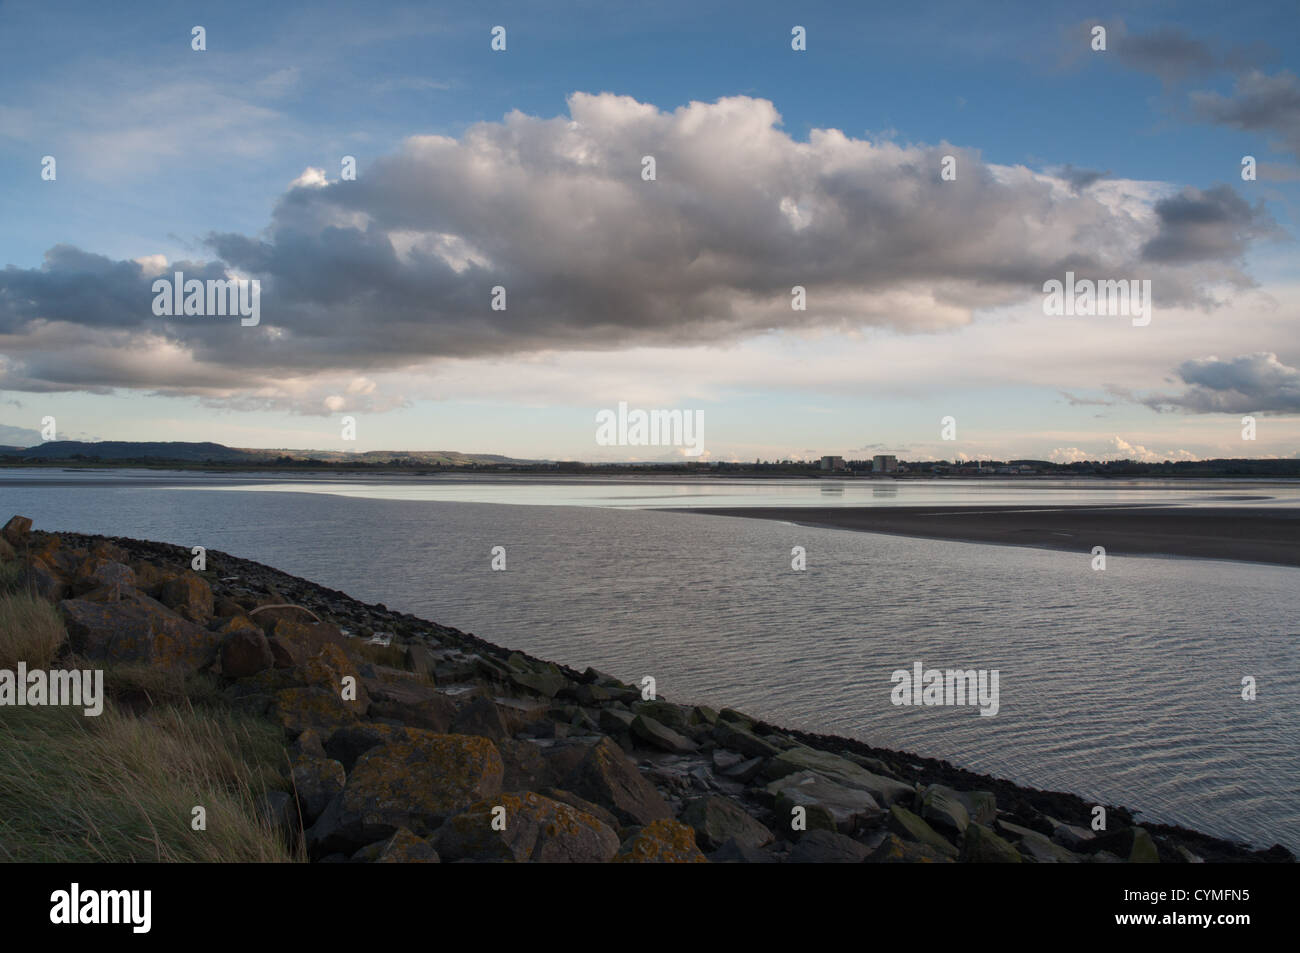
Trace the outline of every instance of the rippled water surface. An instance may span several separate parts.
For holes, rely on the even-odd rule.
[[[1300,571],[1286,567],[1154,557],[1111,557],[1103,573],[1075,554],[798,527],[782,523],[648,510],[636,506],[678,505],[702,488],[682,484],[593,486],[589,480],[525,486],[510,497],[509,483],[420,485],[410,481],[334,479],[268,489],[265,477],[215,481],[234,493],[194,476],[21,472],[0,475],[0,510],[30,515],[39,527],[148,538],[227,551],[580,669],[590,664],[633,681],[649,673],[669,699],[736,706],[793,727],[853,736],[1025,783],[1134,807],[1153,820],[1187,825],[1265,846],[1277,842],[1300,850]],[[920,660],[928,667],[998,669],[1001,711],[981,718],[975,708],[896,707],[890,704],[891,672]],[[1086,502],[1039,495],[1094,493],[1074,487],[1019,489],[1010,482],[963,492],[948,486],[902,485],[897,503]],[[1117,491],[1195,504],[1231,495],[1296,499],[1294,490],[1233,485]],[[820,487],[704,488],[711,506],[753,495],[774,506],[792,497],[828,505]],[[506,546],[508,571],[489,570],[490,549]],[[789,569],[794,545],[807,547],[807,572]],[[1240,699],[1243,675],[1258,679],[1258,701]],[[871,498],[870,485],[844,489]]]

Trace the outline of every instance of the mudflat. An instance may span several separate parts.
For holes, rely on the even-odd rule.
[[[1108,555],[1152,554],[1248,561],[1300,567],[1300,507],[1216,507],[1133,505],[1011,506],[788,507],[739,507],[693,508],[684,512],[778,520],[813,526],[951,540],[1050,548],[1089,554],[1094,546],[1104,546]]]

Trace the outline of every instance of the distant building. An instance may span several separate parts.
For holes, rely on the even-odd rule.
[[[820,470],[842,470],[847,468],[843,456],[822,456],[820,459]]]
[[[874,455],[873,461],[872,471],[878,473],[889,473],[896,472],[898,468],[898,463],[896,455]]]

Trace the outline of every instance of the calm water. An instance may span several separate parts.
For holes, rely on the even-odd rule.
[[[1300,611],[1300,570],[1264,565],[1149,557],[1110,558],[1106,572],[1092,572],[1085,557],[1051,551],[913,539],[636,508],[736,502],[828,504],[837,494],[793,482],[716,486],[674,482],[365,481],[350,477],[268,487],[265,476],[212,481],[196,475],[24,473],[0,473],[0,517],[22,512],[42,527],[148,538],[224,550],[580,669],[590,664],[632,681],[649,673],[667,698],[735,706],[792,727],[855,736],[880,746],[905,749],[1034,786],[1070,790],[1100,802],[1126,804],[1156,821],[1180,823],[1263,846],[1278,842],[1300,850]],[[844,503],[1005,503],[1135,501],[1205,503],[1246,495],[1294,505],[1295,488],[1239,483],[1093,489],[1075,484],[956,484],[845,485]],[[903,708],[890,705],[890,673],[917,660],[934,667],[998,669],[1001,675],[999,714],[981,718],[975,708]],[[506,546],[508,572],[490,571],[490,549]],[[807,547],[808,572],[789,569],[793,545]],[[1241,676],[1258,679],[1258,701],[1240,700]]]

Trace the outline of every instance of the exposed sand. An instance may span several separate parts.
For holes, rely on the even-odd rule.
[[[1104,546],[1108,555],[1159,554],[1300,566],[1300,508],[1264,507],[1256,508],[1153,506],[1135,505],[1023,506],[775,507],[691,508],[684,512],[778,520],[808,525],[929,538],[1050,548],[1089,554],[1093,546]]]

